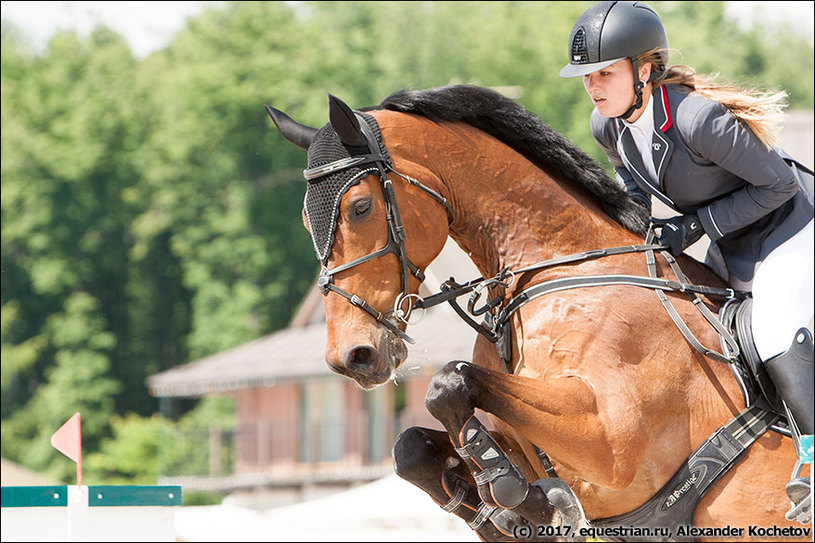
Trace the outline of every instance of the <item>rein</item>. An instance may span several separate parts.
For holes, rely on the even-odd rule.
[[[718,296],[730,299],[736,298],[736,291],[732,289],[696,285],[689,282],[674,257],[661,246],[653,243],[654,237],[653,229],[649,229],[645,244],[593,250],[550,259],[515,271],[503,270],[493,278],[487,279],[480,277],[464,284],[457,284],[453,278],[442,284],[442,292],[417,301],[417,307],[428,308],[443,302],[449,302],[464,321],[494,344],[504,340],[505,327],[514,313],[527,303],[546,294],[575,288],[617,285],[637,286],[654,290],[669,315],[687,340],[696,350],[709,357],[720,362],[730,363],[739,356],[739,347],[732,335],[704,304],[697,294]],[[637,252],[645,252],[649,277],[625,275],[592,275],[553,279],[528,287],[512,298],[496,316],[487,312],[501,305],[502,297],[495,297],[480,308],[475,308],[476,301],[480,298],[482,289],[490,285],[510,286],[503,280],[526,273],[602,257]],[[714,327],[726,345],[728,354],[724,355],[707,348],[695,337],[663,291],[686,293],[708,323]],[[656,277],[656,260],[654,254],[658,249],[677,277],[676,281]],[[472,292],[468,305],[469,313],[476,316],[486,313],[485,323],[476,323],[454,300],[468,292]],[[508,357],[502,357],[507,370],[511,372]]]

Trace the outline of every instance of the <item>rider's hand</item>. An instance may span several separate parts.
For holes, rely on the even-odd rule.
[[[659,238],[659,244],[665,246],[673,256],[678,256],[688,247],[700,239],[704,233],[702,226],[697,216],[692,214],[673,217],[664,221],[655,221],[655,225],[661,223],[662,229]]]

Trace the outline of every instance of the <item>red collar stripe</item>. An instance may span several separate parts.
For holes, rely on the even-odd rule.
[[[661,93],[663,106],[666,118],[665,122],[660,126],[660,130],[664,133],[672,126],[672,119],[669,107],[668,96],[664,86],[660,86]]]

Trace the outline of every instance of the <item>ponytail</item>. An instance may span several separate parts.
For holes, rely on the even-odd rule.
[[[698,75],[693,68],[685,65],[671,65],[652,81],[653,88],[663,85],[670,84],[686,87],[688,93],[693,92],[705,98],[719,103],[726,107],[734,116],[745,124],[759,139],[769,149],[777,142],[780,126],[785,117],[786,99],[787,95],[786,91],[763,91],[719,83],[715,81],[718,74]],[[649,62],[656,68],[668,57],[665,51],[653,50],[637,57],[640,63]]]

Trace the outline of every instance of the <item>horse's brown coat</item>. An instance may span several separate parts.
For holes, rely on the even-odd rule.
[[[473,363],[488,370],[474,372],[479,385],[490,392],[478,398],[478,407],[489,413],[496,429],[520,445],[508,452],[530,481],[544,475],[529,471],[538,464],[531,442],[547,451],[560,475],[576,491],[590,520],[629,512],[649,499],[698,445],[743,408],[741,394],[728,368],[697,353],[688,345],[650,289],[616,286],[571,290],[550,294],[525,305],[513,319],[513,376],[506,373],[493,345],[480,336],[471,355]],[[426,194],[392,175],[406,235],[409,259],[425,268],[441,250],[448,234],[466,251],[485,278],[508,265],[511,270],[557,256],[599,248],[638,244],[644,241],[608,218],[586,194],[551,178],[509,147],[465,124],[434,123],[422,117],[389,111],[373,111],[396,170],[417,179],[449,200],[457,215],[448,232],[446,209]],[[791,440],[770,432],[761,437],[738,464],[709,491],[696,510],[696,527],[794,526],[783,518],[789,504],[783,489],[795,459]],[[378,363],[367,376],[352,376],[367,388],[384,381],[402,360],[390,347],[389,333],[366,314],[339,297],[328,294],[325,299],[328,331],[327,362],[340,370],[350,350],[365,344],[380,353]],[[378,178],[371,175],[344,196],[329,268],[379,249],[386,241],[385,215]],[[338,287],[359,295],[380,311],[391,309],[400,287],[397,257],[389,254],[336,276]],[[647,276],[643,254],[627,254],[568,265],[522,278],[524,286],[559,276],[616,273]],[[718,347],[718,338],[684,295],[669,295],[685,321],[705,345]],[[688,258],[681,258],[682,268],[693,282],[710,285],[722,283],[709,270]],[[375,212],[364,222],[351,221],[350,202],[365,195],[373,197]],[[411,279],[411,292],[418,291],[418,281]]]

